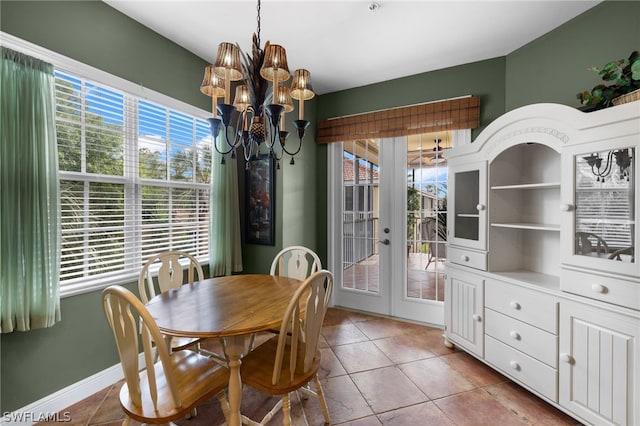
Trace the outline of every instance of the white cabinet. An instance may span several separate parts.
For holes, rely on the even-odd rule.
[[[635,244],[640,238],[638,223],[640,177],[637,172],[636,156],[640,149],[640,102],[587,113],[563,105],[537,104],[515,109],[489,124],[472,144],[448,150],[450,219],[445,297],[445,338],[585,424],[640,425],[640,266],[635,257]]]
[[[640,397],[639,371],[640,365],[640,319],[629,316],[568,301],[560,304],[560,351],[559,355],[560,391],[560,404],[578,415],[592,424],[640,425],[640,415],[638,404]]]
[[[466,349],[477,356],[482,357],[484,344],[484,322],[483,318],[484,296],[484,280],[476,275],[450,268],[448,271],[445,286],[445,300],[449,301],[445,306],[446,327],[445,334],[448,340]]]

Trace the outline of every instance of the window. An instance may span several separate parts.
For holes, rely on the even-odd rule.
[[[63,294],[117,282],[130,282],[135,280],[142,264],[151,254],[170,249],[187,251],[204,261],[208,260],[209,191],[211,175],[211,138],[208,123],[203,119],[159,103],[153,102],[58,69],[56,75],[57,134],[60,175],[62,220],[61,290]]]

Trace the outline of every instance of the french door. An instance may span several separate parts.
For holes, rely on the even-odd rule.
[[[333,304],[338,306],[438,325],[443,324],[444,273],[446,226],[447,168],[441,152],[452,145],[455,134],[445,132],[418,136],[361,140],[330,144],[329,149],[329,265],[335,276]]]

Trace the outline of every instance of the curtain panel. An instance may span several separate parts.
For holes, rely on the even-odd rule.
[[[221,165],[222,156],[213,149],[210,200],[209,246],[209,260],[210,276],[216,276],[231,275],[232,273],[242,271],[242,261],[240,219],[237,162],[228,160],[227,164]]]
[[[1,46],[2,56],[0,75],[0,308],[1,332],[23,331],[53,326],[60,318],[59,279],[60,257],[60,212],[57,150],[55,116],[55,85],[53,65]]]
[[[480,96],[468,96],[465,97],[389,109],[324,120],[318,123],[317,138],[317,144],[324,144],[343,141],[374,138],[385,138],[410,135],[448,130],[471,129],[478,128],[480,121]]]

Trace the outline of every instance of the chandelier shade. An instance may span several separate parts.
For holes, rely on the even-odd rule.
[[[315,94],[311,85],[310,76],[310,72],[305,69],[299,69],[294,72],[290,92],[292,98],[298,100],[309,100],[313,98]]]
[[[242,80],[244,76],[243,73],[240,60],[240,52],[236,45],[226,42],[219,43],[216,59],[214,66],[215,72],[220,78],[231,81],[235,81]]]
[[[221,97],[225,95],[224,86],[224,80],[215,74],[213,65],[210,65],[205,68],[205,74],[203,80],[201,84],[200,91],[204,94],[211,97]]]
[[[247,109],[247,108],[251,106],[251,99],[248,87],[245,85],[240,85],[236,87],[236,88],[233,106],[239,111],[243,111]]]
[[[205,68],[205,74],[201,87],[201,93],[212,97],[212,116],[209,120],[215,150],[222,155],[222,163],[225,164],[225,154],[231,154],[231,158],[236,158],[236,149],[242,149],[247,169],[251,159],[267,154],[271,158],[275,158],[278,170],[280,166],[280,161],[285,154],[292,156],[290,164],[295,164],[293,157],[300,152],[304,135],[310,123],[304,119],[304,101],[314,97],[309,71],[304,69],[296,70],[291,88],[281,85],[291,78],[287,61],[286,50],[283,46],[266,42],[264,50],[260,47],[260,0],[257,0],[257,32],[253,34],[251,55],[242,52],[237,44],[223,42],[219,44],[215,62]],[[298,120],[292,121],[298,137],[298,145],[293,150],[290,143],[285,148],[285,142],[289,134],[286,130],[285,114],[294,110],[292,98],[299,101]],[[236,86],[234,100],[230,101],[231,81],[243,81]],[[217,105],[217,98],[224,96],[224,102]],[[223,141],[217,142],[221,133],[224,137]],[[269,84],[271,84],[271,94],[267,95]]]
[[[267,44],[265,48],[265,58],[259,74],[268,81],[284,82],[288,80],[290,76],[290,74],[287,62],[286,51],[282,46],[274,44]]]
[[[283,106],[284,110],[283,112],[285,113],[293,111],[294,108],[292,98],[290,94],[290,89],[285,86],[278,86],[274,97],[273,98],[273,103]]]

